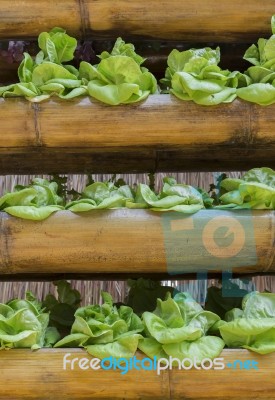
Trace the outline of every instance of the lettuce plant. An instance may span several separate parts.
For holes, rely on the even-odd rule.
[[[87,91],[78,77],[79,73],[77,69],[70,65],[62,65],[63,62],[71,61],[77,44],[75,39],[66,34],[66,31],[61,28],[55,28],[48,32],[42,32],[38,38],[38,43],[41,50],[34,60],[28,53],[24,53],[24,58],[21,63],[18,70],[19,83],[8,85],[10,86],[0,87],[0,96],[7,97],[25,96],[29,101],[41,101],[47,99],[53,94],[55,94],[62,98],[69,99],[86,93]]]
[[[238,81],[241,75],[238,71],[232,72],[226,70],[222,70],[218,65],[220,58],[220,52],[219,48],[214,49],[208,48],[192,49],[181,52],[175,49],[170,54],[167,61],[168,67],[165,73],[165,77],[162,81],[166,86],[171,87],[170,91],[177,97],[182,100],[188,101],[193,100],[195,103],[203,105],[215,105],[221,103],[228,103],[233,101],[236,97],[236,88],[238,85]]]
[[[154,211],[176,211],[184,213],[193,213],[198,211],[204,207],[203,196],[198,190],[191,186],[182,184],[177,184],[176,180],[172,178],[167,177],[163,179],[164,183],[162,189],[158,195],[150,189],[148,185],[144,184],[139,184],[136,193],[134,201],[130,200],[125,201],[128,208],[149,208]]]
[[[51,293],[47,295],[44,301],[38,301],[31,292],[26,292],[26,300],[14,299],[5,304],[0,304],[0,348],[30,348],[34,350],[43,347],[51,347],[67,333],[67,329],[72,326],[74,313],[78,307],[80,302],[80,293],[76,290],[71,288],[71,285],[65,281],[58,281],[53,283],[57,288],[58,300]]]
[[[94,98],[104,103],[111,105],[125,104],[137,102],[146,99],[150,93],[155,93],[157,90],[157,83],[155,77],[149,72],[147,68],[140,66],[145,60],[135,53],[133,44],[127,44],[120,38],[118,38],[111,53],[104,51],[99,57],[101,60],[98,65],[93,66],[85,61],[81,62],[79,72],[79,76],[87,85],[89,95]]]
[[[257,45],[254,44],[248,48],[244,56],[244,59],[250,62],[254,66],[249,67],[244,75],[247,81],[247,85],[244,86],[237,89],[237,93],[238,97],[244,100],[266,106],[275,103],[275,14],[271,19],[271,25],[272,35],[269,39],[259,38]]]
[[[168,359],[169,356],[175,357],[181,360],[186,358],[193,359],[195,356],[199,364],[205,358],[209,358],[213,359],[219,355],[224,346],[224,342],[221,338],[207,335],[208,331],[221,319],[217,315],[209,311],[204,311],[202,307],[188,294],[184,292],[176,294],[173,299],[170,297],[164,301],[158,299],[157,306],[154,312],[144,312],[142,317],[145,327],[145,337],[139,341],[139,349],[144,352],[147,356]]]
[[[225,316],[226,322],[221,323],[218,329],[223,339],[228,347],[240,347],[262,354],[270,353],[275,351],[275,294],[267,293],[252,292],[245,296],[242,303],[242,309],[237,308],[227,312]]]
[[[39,303],[33,301],[14,299],[5,304],[0,304],[0,340],[1,348],[26,348],[37,349],[42,347],[49,346],[55,342],[59,337],[58,332],[52,329],[48,330],[49,314],[45,312],[40,308]]]
[[[63,199],[57,195],[57,184],[54,182],[49,182],[48,180],[39,178],[34,178],[29,186],[23,186],[17,185],[14,192],[7,193],[0,198],[0,211],[4,211],[11,215],[21,218],[33,220],[42,220],[50,216],[53,212],[64,209],[62,205]]]
[[[71,334],[60,340],[54,347],[85,347],[90,354],[96,357],[101,358],[113,356],[118,358],[123,357],[128,358],[133,357],[137,349],[138,342],[141,336],[140,333],[144,328],[143,324],[138,316],[133,312],[132,308],[125,306],[118,308],[114,305],[111,295],[102,291],[103,305],[92,305],[80,308],[75,312],[75,320],[72,326]]]
[[[242,179],[237,179],[227,178],[221,181],[221,187],[226,192],[218,198],[222,204],[215,208],[227,208],[242,209],[246,208],[251,209],[275,209],[275,172],[269,168],[256,168],[245,173]]]
[[[80,197],[80,199],[70,202],[66,205],[66,209],[75,212],[79,212],[88,211],[96,209],[101,209],[116,208],[125,207],[126,203],[126,200],[133,200],[133,196],[132,191],[128,185],[116,186],[114,182],[95,182],[86,187]]]

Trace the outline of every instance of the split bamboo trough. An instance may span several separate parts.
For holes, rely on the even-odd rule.
[[[274,0],[263,0],[259,8],[259,0],[251,0],[247,2],[240,0],[229,2],[225,0],[183,0],[144,0],[138,1],[116,0],[64,0],[60,1],[52,0],[1,0],[0,33],[0,38],[26,38],[35,37],[42,31],[47,31],[63,23],[70,34],[83,38],[88,36],[97,37],[107,36],[112,37],[120,35],[129,37],[129,35],[143,37],[170,40],[168,39],[201,42],[199,43],[216,41],[218,37],[220,42],[251,42],[257,39],[259,35],[265,36],[270,35],[270,19],[274,11]]]
[[[79,358],[92,358],[82,349],[43,349],[33,353],[29,350],[14,349],[9,351],[0,351],[1,378],[0,383],[0,399],[25,400],[37,399],[44,400],[59,399],[82,400],[99,399],[132,399],[177,400],[181,399],[250,400],[254,398],[265,400],[274,400],[275,384],[274,380],[275,358],[274,354],[262,356],[245,350],[224,350],[220,355],[226,367],[221,370],[197,370],[193,368],[189,370],[163,370],[158,376],[157,371],[141,370],[132,370],[123,376],[119,370],[82,370],[76,363],[74,369],[69,368],[63,369],[63,358],[66,353],[71,353],[68,359]],[[252,360],[254,360],[258,369],[250,368],[244,368],[252,365]],[[138,352],[137,357],[141,361],[145,356]],[[228,363],[235,367],[229,369]]]
[[[99,275],[108,274],[165,274],[169,276],[197,273],[226,271],[230,270],[236,273],[275,272],[275,213],[271,211],[225,211],[203,210],[190,216],[174,212],[166,213],[129,209],[118,209],[116,210],[98,210],[76,214],[69,211],[61,211],[41,222],[25,220],[12,217],[5,213],[0,213],[0,274],[70,274],[74,273]]]
[[[273,130],[275,122],[275,106],[261,107],[237,100],[232,103],[211,107],[199,106],[191,102],[183,102],[170,95],[151,95],[147,100],[138,104],[113,107],[96,102],[86,97],[72,101],[64,101],[55,99],[37,104],[33,104],[23,99],[0,99],[0,118],[2,122],[0,140],[0,174],[41,173],[83,173],[87,172],[100,173],[142,172],[191,170],[195,171],[228,170],[233,169],[246,170],[255,166],[255,159],[258,166],[267,166],[275,169],[275,138]]]

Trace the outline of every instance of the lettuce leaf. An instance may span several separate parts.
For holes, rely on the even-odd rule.
[[[138,334],[135,334],[119,338],[113,342],[105,344],[90,345],[86,347],[87,352],[93,356],[102,359],[108,357],[120,358],[124,358],[128,359],[133,357],[137,350],[139,339],[143,337]]]
[[[43,32],[39,34],[38,40],[38,44],[43,53],[43,60],[52,62],[57,64],[61,64],[64,62],[72,61],[77,44],[76,39],[68,35],[64,29],[60,28],[55,28],[48,32]]]
[[[213,336],[204,336],[192,342],[186,341],[180,343],[172,344],[167,344],[163,345],[163,349],[168,356],[182,360],[187,358],[192,360],[196,359],[198,365],[205,359],[213,359],[219,356],[224,347],[224,342],[221,338]]]

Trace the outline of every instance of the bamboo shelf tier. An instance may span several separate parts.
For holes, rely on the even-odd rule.
[[[265,400],[274,399],[275,384],[274,379],[275,355],[271,354],[263,356],[244,350],[224,350],[220,356],[225,364],[233,364],[237,359],[240,363],[235,363],[235,368],[226,366],[223,370],[197,370],[193,368],[189,370],[163,370],[158,376],[157,371],[133,370],[124,375],[118,370],[82,370],[76,363],[73,370],[69,369],[63,369],[63,358],[66,353],[70,353],[69,359],[78,358],[92,358],[82,349],[44,349],[34,352],[23,349],[13,349],[9,351],[1,351],[0,356],[1,377],[0,384],[0,399],[25,400],[35,399],[44,400],[55,399],[57,395],[59,400],[102,399],[143,399],[166,400],[191,399],[204,400],[209,399],[243,400],[260,399]],[[240,366],[250,366],[253,359],[257,364],[258,370],[241,368]],[[145,356],[138,352],[137,357],[141,361]]]
[[[150,96],[143,102],[135,105],[109,106],[93,101],[87,97],[72,101],[55,99],[37,104],[30,103],[24,99],[0,99],[0,118],[2,122],[0,141],[0,174],[41,173],[81,173],[85,172],[102,173],[195,170],[199,171],[222,170],[246,170],[257,165],[275,168],[275,137],[274,133],[275,119],[275,106],[261,107],[237,100],[230,104],[209,107],[199,106],[192,102],[183,102],[168,94]]]
[[[250,273],[275,272],[275,250],[274,246],[275,228],[275,213],[271,211],[225,211],[203,210],[191,215],[173,212],[165,213],[144,210],[124,209],[113,210],[96,210],[78,214],[67,211],[61,211],[41,222],[24,220],[0,212],[0,274],[34,274],[91,274],[95,275],[112,274],[152,274],[180,275],[196,273],[231,271],[237,274]]]
[[[250,42],[258,38],[259,34],[263,36],[270,36],[270,19],[274,12],[274,0],[251,0],[247,2],[240,0],[235,0],[231,3],[226,0],[217,1],[213,0],[187,0],[183,2],[179,0],[142,0],[137,2],[122,0],[64,0],[60,1],[52,0],[42,0],[38,2],[31,0],[1,0],[1,11],[0,37],[9,39],[14,38],[26,38],[35,37],[42,31],[48,30],[55,26],[64,25],[69,33],[78,37],[119,36],[117,35],[127,36],[132,35],[141,37],[190,41],[194,41],[198,43],[213,41],[228,42],[238,41],[243,42]]]

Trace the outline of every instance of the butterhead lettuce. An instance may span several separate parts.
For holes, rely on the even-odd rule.
[[[271,293],[266,293],[252,292],[245,296],[242,303],[242,310],[235,309],[225,315],[225,320],[229,321],[220,326],[219,329],[221,336],[228,347],[240,347],[262,354],[270,353],[275,351],[275,294]]]
[[[266,106],[275,103],[275,16],[272,16],[271,23],[272,36],[268,39],[260,38],[257,43],[249,47],[243,58],[254,65],[248,68],[244,75],[249,85],[246,85],[237,89],[237,93],[238,97],[244,100]]]
[[[168,66],[166,70],[165,77],[162,82],[172,89],[169,90],[177,97],[182,100],[188,101],[193,100],[195,103],[203,105],[215,105],[221,103],[228,103],[233,101],[236,97],[236,88],[238,85],[238,80],[241,75],[237,71],[233,72],[226,70],[222,70],[218,65],[220,58],[220,48],[212,49],[207,47],[200,49],[192,49],[181,52],[175,49],[169,54],[167,62]]]
[[[101,60],[98,65],[93,66],[88,63],[83,61],[80,65],[79,75],[87,84],[89,95],[97,100],[110,105],[127,104],[137,102],[143,100],[153,93],[157,92],[157,83],[155,77],[149,72],[147,68],[140,66],[145,60],[135,53],[133,44],[127,44],[120,38],[118,38],[111,53],[105,51],[99,57]]]
[[[242,179],[235,179],[227,178],[221,181],[221,188],[223,188],[225,192],[219,199],[221,203],[217,208],[252,209],[275,209],[275,172],[269,168],[256,168],[245,173]]]
[[[168,359],[169,356],[176,357],[181,360],[184,358],[196,358],[198,362],[205,358],[213,358],[219,355],[224,346],[223,339],[209,335],[207,334],[215,324],[220,321],[219,316],[209,311],[204,311],[202,307],[187,293],[177,293],[173,300],[170,296],[164,301],[158,299],[156,309],[152,312],[144,312],[142,317],[145,327],[144,334],[144,338],[140,340],[138,348],[142,351],[149,357],[154,357]]]
[[[76,346],[85,347],[89,353],[96,357],[102,358],[111,356],[119,358],[122,357],[128,358],[133,357],[137,349],[138,341],[144,328],[143,324],[139,317],[135,314],[131,308],[127,306],[116,307],[113,303],[112,296],[105,292],[101,292],[104,302],[102,306],[98,305],[93,305],[79,308],[75,314],[75,320],[72,326],[71,334],[65,337],[55,344],[55,347],[74,347]]]
[[[4,211],[11,215],[21,218],[33,220],[42,220],[50,216],[53,212],[58,211],[63,209],[63,200],[57,193],[58,188],[56,182],[49,182],[47,179],[36,178],[32,180],[31,184],[25,187],[20,185],[16,186],[14,192],[4,194],[0,199],[0,211]]]

